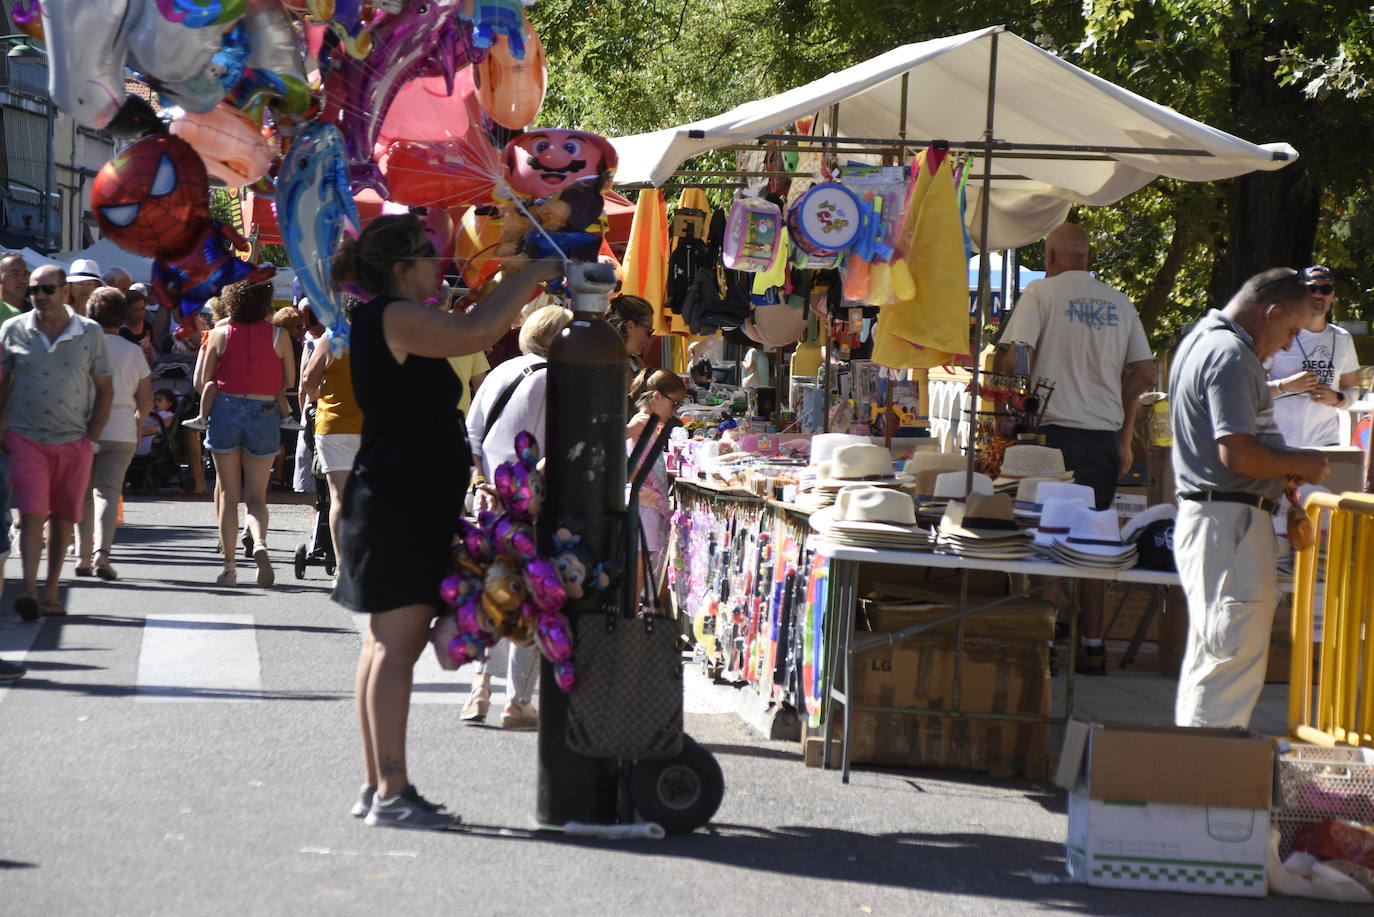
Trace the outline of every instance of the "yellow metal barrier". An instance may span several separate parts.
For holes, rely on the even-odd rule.
[[[1296,554],[1292,626],[1293,654],[1289,693],[1289,730],[1295,738],[1321,745],[1374,746],[1374,615],[1374,495],[1316,493],[1304,500],[1304,507],[1318,536],[1315,546]],[[1315,643],[1314,602],[1320,572],[1324,581],[1321,642]],[[1314,656],[1319,655],[1314,676]]]

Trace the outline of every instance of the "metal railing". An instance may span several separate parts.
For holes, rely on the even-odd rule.
[[[1289,693],[1289,729],[1294,738],[1320,745],[1374,746],[1374,655],[1369,637],[1374,634],[1374,495],[1315,493],[1304,500],[1304,508],[1318,536],[1313,547],[1296,553],[1292,626],[1293,653]],[[1319,581],[1324,583],[1320,634],[1316,628],[1316,602]]]

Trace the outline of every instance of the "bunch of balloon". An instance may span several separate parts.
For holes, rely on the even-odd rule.
[[[194,332],[194,318],[224,285],[245,279],[257,283],[268,279],[276,272],[272,265],[253,266],[236,257],[236,249],[247,248],[247,242],[232,228],[210,217],[208,178],[204,163],[188,143],[172,135],[145,137],[123,150],[100,170],[91,187],[91,207],[102,233],[127,250],[153,259],[153,288],[160,304],[178,319],[177,338],[184,341]]]

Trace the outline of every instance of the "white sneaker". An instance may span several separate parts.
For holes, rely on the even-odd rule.
[[[182,426],[191,429],[204,431],[208,429],[208,418],[201,416],[188,419],[182,421]]]

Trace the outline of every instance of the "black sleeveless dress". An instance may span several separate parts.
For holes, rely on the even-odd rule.
[[[395,297],[378,297],[356,309],[351,332],[351,370],[355,395],[364,417],[360,448],[344,492],[340,536],[346,548],[339,564],[340,577],[331,597],[356,612],[377,613],[412,604],[439,605],[438,589],[448,567],[451,544],[470,478],[472,460],[461,413],[457,408],[463,385],[446,359],[411,356],[398,365],[385,341],[382,316]]]

